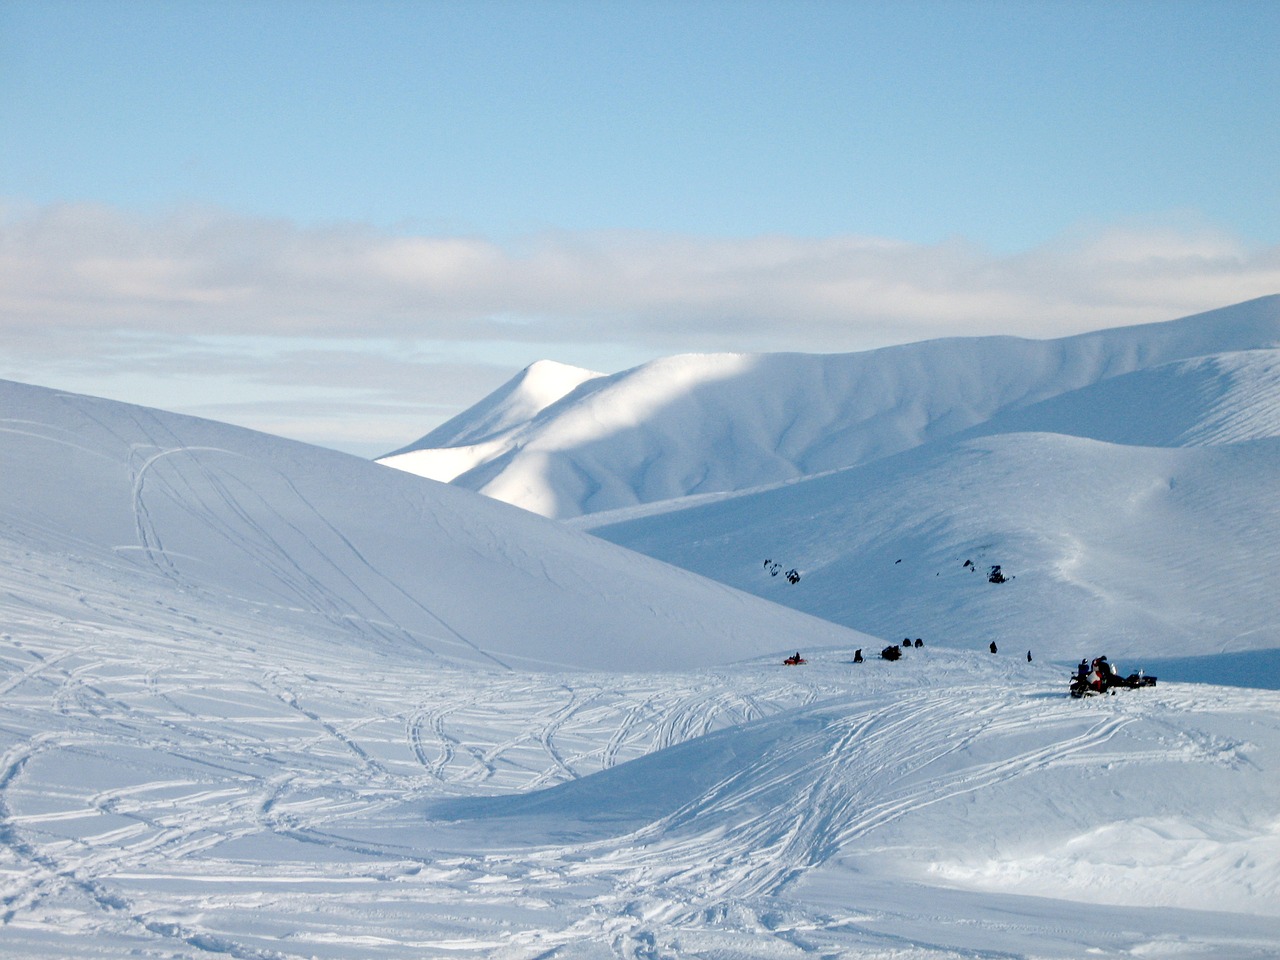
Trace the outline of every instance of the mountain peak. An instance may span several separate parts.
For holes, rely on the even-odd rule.
[[[542,359],[531,363],[500,387],[466,410],[412,443],[376,459],[383,462],[419,451],[441,448],[456,448],[480,443],[526,423],[584,383],[605,376],[600,373],[549,359]],[[403,463],[392,463],[403,468]]]

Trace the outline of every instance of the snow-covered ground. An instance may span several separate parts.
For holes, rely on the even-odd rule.
[[[718,668],[647,674],[506,671],[359,659],[295,645],[279,651],[272,635],[238,624],[233,644],[179,611],[156,609],[150,631],[16,612],[7,601],[0,770],[0,947],[6,957],[867,957],[1272,957],[1280,947],[1280,820],[1275,803],[1280,759],[1280,693],[1176,684],[1083,701],[1067,699],[1061,665],[921,648],[898,662],[850,663],[850,650],[821,650],[799,669],[768,659]]]
[[[703,571],[709,579],[500,502],[366,461],[206,421],[0,382],[0,957],[374,958],[1264,958],[1280,955],[1280,692],[1276,683],[1276,370],[1253,304],[1206,332],[1195,323],[1155,351],[1149,330],[1098,340],[1076,388],[1021,390],[1026,403],[965,400],[987,412],[871,463],[755,491],[594,517],[600,533]],[[471,441],[610,387],[619,379],[545,365],[471,421]],[[1081,655],[1162,674],[1157,687],[1071,700],[1066,678]],[[744,478],[764,433],[703,450]],[[1160,658],[1176,654],[1214,684],[1170,682]],[[889,641],[924,637],[896,663],[877,656]],[[1191,327],[1220,347],[1188,354]],[[984,573],[997,562],[1014,578],[989,584]],[[647,423],[658,408],[613,412]]]

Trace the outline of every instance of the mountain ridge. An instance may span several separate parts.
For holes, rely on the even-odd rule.
[[[418,442],[412,452],[379,461],[421,475],[451,475],[453,483],[559,519],[699,494],[748,489],[880,459],[937,438],[976,427],[998,415],[1139,370],[1206,355],[1274,348],[1280,341],[1280,294],[1180,319],[1042,341],[1008,337],[950,338],[850,354],[689,354],[659,359],[589,383],[590,389],[566,394],[528,419],[503,418],[504,427],[467,445],[432,450]]]

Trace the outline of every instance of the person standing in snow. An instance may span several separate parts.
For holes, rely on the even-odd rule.
[[[997,645],[993,640],[989,646],[990,652],[993,654],[997,653]]]

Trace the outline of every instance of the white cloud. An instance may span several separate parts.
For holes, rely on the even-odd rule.
[[[1033,250],[1001,255],[960,240],[917,246],[885,238],[760,236],[738,239],[638,233],[540,234],[505,245],[474,237],[397,235],[354,223],[314,228],[195,209],[148,218],[97,205],[0,206],[0,372],[79,370],[189,370],[191,376],[254,379],[266,366],[277,381],[300,373],[299,350],[324,353],[331,409],[375,391],[383,402],[407,402],[407,369],[429,378],[454,363],[486,366],[485,385],[542,355],[607,371],[619,356],[643,358],[685,351],[846,351],[933,337],[1000,333],[1041,337],[1168,319],[1280,291],[1280,247],[1252,247],[1218,228],[1192,222],[1111,225],[1081,230]],[[252,338],[274,344],[251,363],[230,344]],[[389,364],[387,347],[372,344],[399,343],[400,367]],[[440,416],[400,436],[406,442],[434,425]],[[444,375],[451,390],[468,378]],[[458,407],[479,398],[463,390]]]
[[[8,332],[57,329],[356,338],[397,336],[434,340],[622,341],[662,350],[735,348],[739,339],[758,349],[840,350],[934,335],[1000,332],[1043,337],[1141,320],[1165,319],[1280,290],[1280,248],[1254,249],[1211,227],[1117,227],[1067,238],[1021,254],[1002,256],[959,241],[923,246],[865,237],[724,239],[646,234],[539,235],[509,246],[467,237],[396,236],[354,224],[315,229],[196,210],[147,219],[100,207],[71,205],[10,212],[0,224],[0,321]]]

